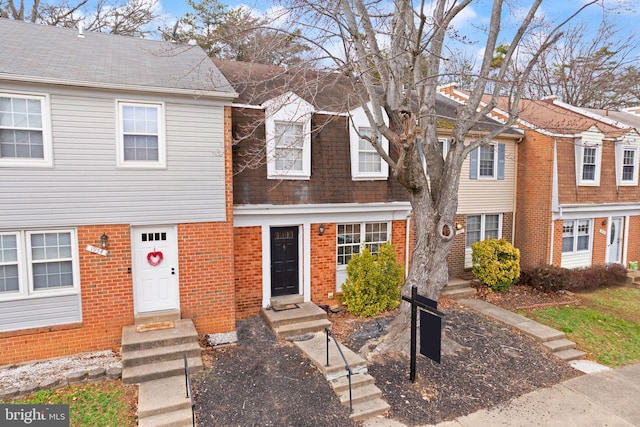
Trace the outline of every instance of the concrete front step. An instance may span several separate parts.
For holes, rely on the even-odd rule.
[[[360,387],[375,383],[375,379],[371,375],[367,374],[359,374],[351,376],[351,384],[352,388]],[[335,392],[338,393],[349,389],[349,383],[348,376],[344,376],[333,380],[330,383]]]
[[[201,355],[201,348],[197,341],[189,343],[138,350],[129,351],[122,353],[122,364],[123,368],[127,368],[150,363],[181,359],[186,355],[188,358],[193,357],[197,357]]]
[[[453,278],[449,279],[447,284],[444,289],[444,291],[448,290],[461,289],[471,288],[470,283],[472,283],[468,280],[456,278]]]
[[[124,384],[132,384],[180,375],[184,373],[184,359],[180,359],[158,362],[131,367],[122,369],[122,380]],[[188,357],[189,372],[200,372],[203,368],[202,358],[198,355],[197,357]]]
[[[375,399],[364,402],[358,403],[353,405],[353,412],[351,413],[350,418],[356,421],[361,421],[380,415],[384,414],[390,409],[390,405],[382,399]]]
[[[329,366],[326,366],[326,351],[327,345],[325,333],[320,332],[315,334],[314,338],[304,341],[296,341],[295,344],[307,355],[323,374],[327,380],[331,381],[346,375],[345,364],[337,349],[333,340],[329,344]],[[367,365],[364,359],[346,347],[340,346],[354,374],[363,374],[367,373]]]
[[[300,304],[304,303],[304,297],[301,295],[287,295],[283,296],[273,297],[270,300],[270,306],[277,306],[291,304]]]
[[[380,389],[373,384],[369,384],[363,386],[353,387],[352,385],[351,400],[354,404],[372,400],[377,399],[382,397],[382,393]],[[349,392],[348,388],[338,393],[337,393],[341,403],[346,406],[349,406],[350,399]]]
[[[287,324],[274,328],[274,331],[278,337],[283,337],[283,338],[311,333],[323,332],[325,328],[330,328],[332,325],[330,321],[326,319],[319,319],[321,320],[306,321],[293,324]]]
[[[586,355],[586,353],[580,350],[574,349],[566,349],[568,350],[564,350],[552,353],[554,355],[565,361],[569,361],[581,359]]]
[[[175,345],[183,344],[191,342],[198,342],[198,335],[193,322],[189,319],[180,319],[174,321],[174,327],[168,329],[152,330],[138,333],[135,325],[127,326],[123,327],[122,340],[122,352],[140,350]]]
[[[192,418],[192,414],[191,407],[187,409],[182,409],[170,412],[139,419],[138,422],[138,427],[193,427]]]
[[[179,320],[181,315],[179,310],[169,310],[167,311],[163,311],[141,314],[135,316],[134,321],[134,325],[143,325],[153,323]]]
[[[577,348],[575,342],[562,338],[564,339],[560,339],[549,341],[542,344],[549,352],[553,353],[565,350],[573,349]]]
[[[442,295],[450,299],[457,299],[468,298],[476,294],[476,289],[470,288],[451,289],[445,288],[442,293]]]
[[[275,330],[277,328],[286,325],[308,322],[318,320],[327,320],[327,313],[322,309],[310,302],[298,304],[299,308],[279,311],[272,309],[262,309],[260,313],[262,317],[271,328]]]
[[[191,410],[191,399],[186,396],[186,387],[184,375],[174,376],[146,382],[140,384],[139,391],[138,415],[140,419],[183,409],[187,409]]]

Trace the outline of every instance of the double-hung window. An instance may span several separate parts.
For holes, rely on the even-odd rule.
[[[597,164],[596,162],[597,148],[595,147],[586,146],[583,148],[582,171],[582,181],[594,181],[596,177],[596,168]]]
[[[44,96],[0,93],[0,165],[15,166],[50,166],[52,157],[51,152],[51,137],[49,129],[48,98]]]
[[[563,223],[562,246],[562,253],[572,253],[588,251],[590,248],[590,241],[591,235],[590,231],[591,227],[591,220],[564,220]]]
[[[78,263],[75,232],[71,230],[50,230],[46,231],[24,231],[0,233],[0,298],[23,297],[77,291],[79,282],[77,277]]]
[[[618,168],[619,184],[625,186],[638,185],[638,168],[639,164],[638,151],[638,146],[626,146],[619,148],[621,149],[616,148],[616,162],[618,162]]]
[[[389,168],[388,164],[374,147],[370,140],[375,137],[378,144],[385,153],[389,153],[389,141],[376,129],[372,127],[362,107],[360,107],[351,112],[349,131],[350,145],[351,169],[352,180],[386,180],[389,175]]]
[[[118,102],[119,130],[118,165],[124,167],[165,167],[166,165],[163,104],[154,103]]]
[[[600,183],[600,178],[602,151],[602,139],[600,134],[594,131],[586,132],[585,138],[577,138],[575,142],[576,152],[575,151],[577,185],[588,186],[598,186]]]
[[[490,144],[482,145],[470,153],[469,176],[470,179],[485,179],[490,180],[492,179],[503,180],[505,173],[505,159],[506,145],[501,143],[492,143]]]
[[[361,127],[358,131],[360,135],[358,146],[358,169],[360,173],[367,174],[380,174],[382,170],[382,159],[378,152],[375,149],[368,138],[370,138],[374,135],[371,128]],[[380,134],[377,135],[377,140],[380,141]]]
[[[275,148],[274,152],[275,164],[275,171],[279,174],[285,174],[289,172],[296,173],[302,173],[304,166],[303,162],[304,146],[304,128],[302,123],[288,122],[275,122]]]
[[[486,214],[484,215],[470,215],[466,217],[466,229],[465,233],[466,237],[465,246],[465,267],[469,269],[472,265],[471,256],[473,243],[487,239],[496,239],[501,238],[501,233],[502,229],[501,222],[501,214]]]

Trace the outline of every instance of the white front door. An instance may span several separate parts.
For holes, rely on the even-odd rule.
[[[613,217],[610,222],[609,237],[607,243],[607,261],[610,263],[621,263],[622,247],[622,230],[623,218],[619,217]]]
[[[165,310],[179,310],[179,304],[177,232],[175,227],[167,226],[156,226],[152,227],[132,227],[133,275],[135,314]]]

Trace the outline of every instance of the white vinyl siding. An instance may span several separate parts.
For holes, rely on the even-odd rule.
[[[55,169],[41,169],[0,168],[0,193],[3,197],[0,221],[4,228],[63,227],[70,225],[187,223],[221,221],[226,220],[225,188],[224,106],[214,101],[174,98],[165,104],[167,169],[118,168],[116,164],[117,148],[116,138],[117,122],[114,98],[107,93],[98,95],[77,90],[58,88],[59,92],[50,95]]]
[[[0,166],[26,167],[41,166],[51,166],[51,142],[49,109],[48,96],[40,95],[5,93],[0,93]]]
[[[489,214],[497,212],[505,213],[514,211],[515,205],[516,168],[517,156],[516,151],[517,147],[515,143],[504,143],[504,179],[487,179],[489,178],[477,179],[471,178],[471,155],[467,157],[463,165],[460,176],[460,183],[458,193],[458,214],[480,214],[484,213]],[[478,166],[474,165],[477,173]]]
[[[0,332],[4,332],[34,328],[68,324],[77,323],[82,321],[82,315],[80,294],[52,296],[45,298],[33,298],[5,301],[0,300]]]

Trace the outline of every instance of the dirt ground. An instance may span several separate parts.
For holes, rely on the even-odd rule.
[[[541,387],[547,387],[580,374],[565,363],[547,353],[538,343],[511,328],[484,317],[455,303],[441,299],[440,308],[447,313],[442,326],[449,336],[465,348],[456,356],[443,356],[441,365],[422,356],[418,358],[416,383],[409,382],[409,360],[390,357],[378,358],[369,365],[369,372],[376,380],[376,384],[383,392],[383,398],[392,406],[388,416],[410,425],[437,423],[506,401]],[[276,339],[260,318],[252,318],[238,323],[238,342],[236,346],[211,351],[208,355],[209,368],[195,380],[196,411],[201,426],[353,426],[346,407],[341,406],[329,384],[319,372],[292,343]],[[343,344],[356,351],[369,339],[383,334],[394,313],[389,313],[369,319],[360,319],[341,312],[328,316],[334,325],[334,333]],[[511,296],[490,294],[482,297],[505,308],[530,306],[544,303],[555,304],[571,299],[571,295],[554,296],[534,295],[515,286]]]

